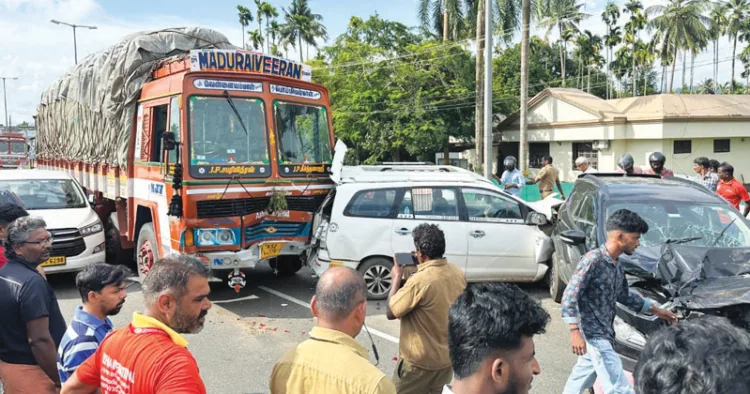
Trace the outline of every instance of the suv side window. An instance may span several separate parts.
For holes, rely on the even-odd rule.
[[[459,220],[457,191],[455,189],[449,188],[442,188],[425,187],[406,190],[397,212],[397,217],[401,219],[411,219],[432,220],[455,221]]]
[[[396,189],[377,189],[375,190],[364,190],[356,193],[345,210],[345,215],[350,216],[376,218],[389,218],[391,213],[397,193]]]
[[[519,221],[523,224],[523,218],[520,205],[515,201],[511,199],[489,191],[478,189],[463,188],[462,192],[468,215],[469,221],[482,222],[515,222]]]
[[[574,213],[573,218],[577,226],[586,234],[587,238],[586,242],[589,249],[595,248],[597,243],[597,216],[596,195],[591,192],[583,194],[583,198],[579,208]]]

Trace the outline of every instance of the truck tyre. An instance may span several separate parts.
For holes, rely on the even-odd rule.
[[[107,220],[105,237],[106,247],[106,260],[108,264],[124,265],[132,269],[137,269],[134,257],[134,250],[131,248],[126,249],[122,247],[120,240],[120,232],[114,224],[111,218]]]
[[[159,260],[160,257],[157,243],[152,223],[146,223],[141,227],[138,238],[137,245],[137,252],[136,261],[138,274],[140,279],[143,280],[153,266],[154,263]]]
[[[547,274],[547,281],[549,288],[551,297],[556,303],[560,303],[565,289],[565,285],[560,277],[559,273],[560,265],[559,258],[559,254],[556,250],[552,255],[550,267]]]
[[[386,299],[391,288],[392,281],[391,274],[391,270],[393,266],[393,262],[385,258],[380,257],[376,257],[366,261],[359,266],[358,270],[363,276],[366,284],[367,298],[371,300],[381,300]]]
[[[283,277],[287,277],[292,276],[300,270],[302,266],[302,255],[281,255],[271,260],[270,259],[269,264],[274,271],[277,276]]]

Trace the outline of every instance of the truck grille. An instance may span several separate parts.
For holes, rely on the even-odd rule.
[[[69,228],[67,229],[55,229],[49,230],[53,237],[53,243],[51,249],[51,256],[56,256],[72,257],[77,256],[84,252],[86,248],[85,242],[78,229],[74,228]]]
[[[246,227],[245,232],[245,242],[249,243],[271,238],[300,237],[307,236],[310,229],[310,223],[300,222],[290,222],[264,221],[261,223]]]
[[[316,212],[326,198],[326,195],[321,195],[319,196],[288,196],[287,198],[288,210],[292,211],[311,212]]]
[[[256,198],[233,199],[211,200],[197,201],[197,215],[199,219],[210,218],[240,216],[247,215],[265,210],[268,206],[270,202],[270,197],[260,197]]]

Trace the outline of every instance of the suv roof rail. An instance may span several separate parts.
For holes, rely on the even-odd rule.
[[[395,166],[406,166],[425,165],[434,165],[434,163],[430,162],[377,162],[376,165]]]
[[[445,181],[464,182],[481,182],[492,183],[489,180],[471,171],[458,167],[442,165],[416,165],[399,166],[377,165],[347,166],[343,167],[341,177],[342,183],[361,182],[437,182]]]

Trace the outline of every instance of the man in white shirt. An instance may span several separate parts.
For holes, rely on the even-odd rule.
[[[535,357],[533,335],[544,333],[550,317],[540,304],[532,299],[515,285],[503,283],[475,283],[468,286],[452,305],[449,313],[448,342],[454,377],[452,384],[444,386],[442,394],[528,394],[534,376],[540,374],[540,367]]]
[[[580,156],[582,157],[578,157],[575,161],[575,165],[577,169],[583,173],[598,173],[598,172],[595,168],[591,167],[591,166],[587,158]]]

